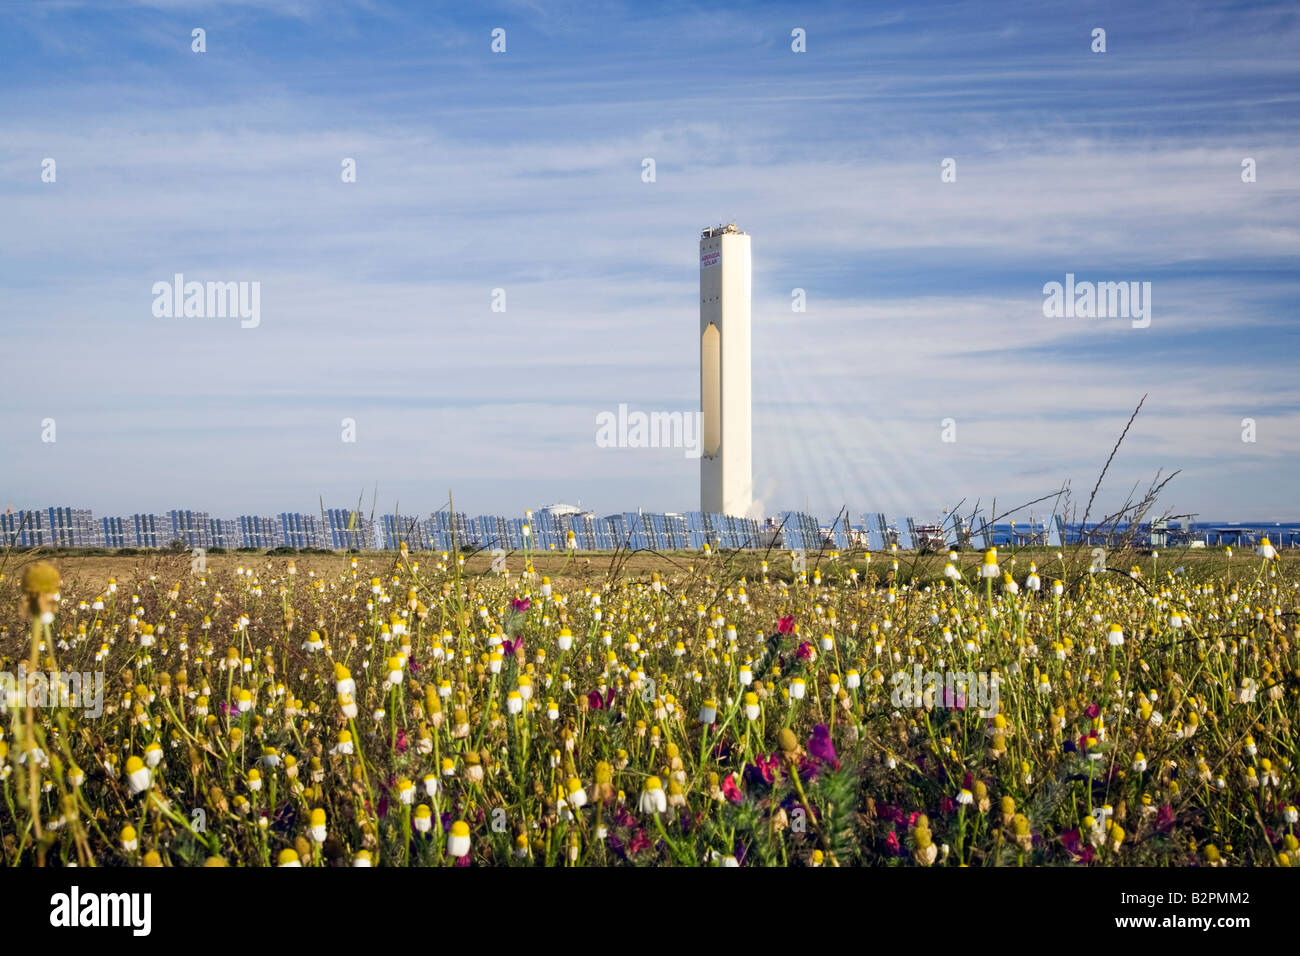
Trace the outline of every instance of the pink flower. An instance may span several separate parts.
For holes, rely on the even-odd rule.
[[[1095,848],[1089,845],[1080,850],[1080,835],[1078,829],[1072,829],[1061,834],[1060,839],[1067,852],[1075,862],[1090,863],[1095,854]]]
[[[643,829],[638,828],[633,835],[628,847],[630,853],[635,854],[652,846],[652,842]]]
[[[523,598],[521,599],[514,599],[511,604],[513,611],[520,613],[524,613],[528,611],[531,603],[529,598]]]
[[[803,642],[798,646],[796,654],[797,659],[804,660],[812,660],[816,655],[810,642]]]
[[[775,753],[770,757],[760,753],[754,757],[754,762],[745,766],[745,773],[753,782],[770,783],[776,778],[776,769],[780,766],[780,762]]]
[[[739,804],[743,801],[743,797],[735,781],[735,774],[729,774],[722,782],[721,789],[725,797],[732,802]]]
[[[777,627],[778,633],[783,635],[787,635],[793,632],[794,628],[794,618],[791,616],[786,616],[779,619]]]

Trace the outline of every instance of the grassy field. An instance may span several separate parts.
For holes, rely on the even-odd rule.
[[[508,553],[506,562],[518,572],[527,560],[538,574],[560,581],[588,584],[597,580],[646,577],[653,573],[685,575],[706,567],[703,551],[633,552],[532,552]],[[104,587],[109,577],[134,575],[189,576],[193,566],[192,553],[143,550],[117,554],[39,548],[22,556],[25,561],[44,559],[57,564],[65,579],[92,588]],[[873,570],[883,580],[893,569],[895,582],[943,583],[943,569],[950,561],[967,575],[979,568],[984,552],[833,552],[805,552],[804,561],[808,574],[816,569],[855,568],[864,575]],[[396,552],[302,552],[290,555],[262,551],[207,553],[203,563],[215,573],[238,568],[284,570],[290,557],[300,571],[328,574],[350,566],[355,557],[359,574],[385,574],[396,565]],[[1251,548],[1230,557],[1226,549],[1166,549],[1153,556],[1150,548],[1108,551],[1103,561],[1109,573],[1128,572],[1136,565],[1146,575],[1177,570],[1192,577],[1226,575],[1250,562]],[[797,576],[789,550],[731,551],[708,554],[707,567],[714,576],[760,581],[765,571],[770,579],[792,582]],[[1001,550],[1007,569],[1027,573],[1028,563],[1035,563],[1041,573],[1069,577],[1084,573],[1098,560],[1091,547],[1066,549],[1034,547]],[[466,579],[492,576],[492,555],[482,551],[464,553],[460,569]],[[411,552],[410,563],[432,568],[449,560],[434,552]],[[1279,567],[1300,563],[1300,550],[1279,551]],[[9,560],[16,567],[20,563],[16,555]]]
[[[1293,635],[1300,598],[1296,558],[1213,551],[1107,553],[1103,570],[1089,548],[947,555],[808,553],[801,571],[788,553],[507,555],[504,570],[485,554],[456,561],[438,554],[208,554],[201,569],[189,554],[7,555],[0,584],[0,665],[32,682],[25,696],[10,678],[0,762],[0,831],[7,865],[234,865],[1289,865],[1296,861],[1297,721],[1300,657]],[[92,685],[102,675],[101,707],[87,693],[59,699],[58,682]]]

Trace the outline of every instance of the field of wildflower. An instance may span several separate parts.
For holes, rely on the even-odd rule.
[[[88,558],[9,554],[0,579],[0,650],[6,711],[0,742],[0,831],[5,865],[158,866],[1167,866],[1287,866],[1297,863],[1297,562],[1262,544],[1258,551],[1112,555],[1109,569],[1090,567],[1087,551],[1025,550],[956,555],[818,554],[796,575],[782,554],[511,555],[503,572],[480,557],[430,553],[210,556],[201,570],[185,554]],[[100,706],[89,697],[102,674]]]

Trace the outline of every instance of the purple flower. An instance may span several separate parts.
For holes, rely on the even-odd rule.
[[[819,773],[822,768],[822,764],[817,760],[809,756],[804,756],[800,761],[798,768],[798,772],[801,777],[810,781],[815,781]]]
[[[739,865],[744,865],[745,859],[747,855],[747,847],[742,841],[737,840],[734,845],[734,850],[733,854]]]
[[[622,859],[627,859],[626,849],[622,841],[613,833],[609,833],[607,840],[609,846],[612,852],[613,852]]]
[[[521,599],[514,599],[511,604],[513,611],[520,613],[525,613],[529,610],[531,602],[529,598],[523,598]]]
[[[613,822],[619,826],[629,827],[636,825],[637,820],[625,806],[617,806],[612,815]]]
[[[814,729],[813,734],[807,743],[807,752],[819,762],[830,764],[836,771],[841,767],[828,728],[825,724],[817,724]]]

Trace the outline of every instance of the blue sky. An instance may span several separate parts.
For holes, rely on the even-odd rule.
[[[603,511],[697,508],[699,463],[675,449],[597,448],[594,418],[623,404],[649,411],[698,409],[697,240],[701,227],[734,219],[753,239],[754,485],[765,507],[933,516],[962,499],[1029,500],[1069,482],[1082,502],[1138,398],[1150,396],[1109,473],[1101,505],[1112,506],[1158,470],[1182,469],[1161,504],[1216,520],[1293,519],[1300,448],[1297,299],[1300,288],[1300,18],[1292,4],[734,4],[282,2],[61,2],[0,4],[0,325],[7,360],[0,381],[0,497],[17,508],[70,503],[109,513],[188,507],[225,515],[369,500],[410,513],[441,507],[450,488],[465,511],[513,513],[562,499]],[[1152,325],[1135,330],[1125,318],[1045,319],[1042,286],[1069,273],[1081,280],[1152,282]],[[181,271],[188,279],[261,282],[261,325],[216,318],[155,318],[151,286]],[[342,158],[357,160],[357,182],[340,182]],[[943,158],[957,160],[957,182],[939,181]],[[357,442],[340,441],[341,419],[356,419]],[[791,312],[791,289],[806,290],[807,312]],[[1256,160],[1257,182],[1241,182],[1242,158]],[[206,30],[207,53],[191,52],[193,28]],[[941,442],[942,419],[955,418],[957,442]],[[807,53],[791,51],[793,28],[807,31]],[[506,289],[507,311],[491,312],[492,289]],[[1093,28],[1106,29],[1106,53],[1091,52]],[[56,159],[57,182],[40,181],[44,158]],[[506,53],[490,52],[495,27],[506,29]],[[1256,442],[1241,442],[1243,417],[1256,420]],[[641,181],[643,158],[656,160],[656,182]],[[44,418],[56,420],[57,441],[41,441]]]

